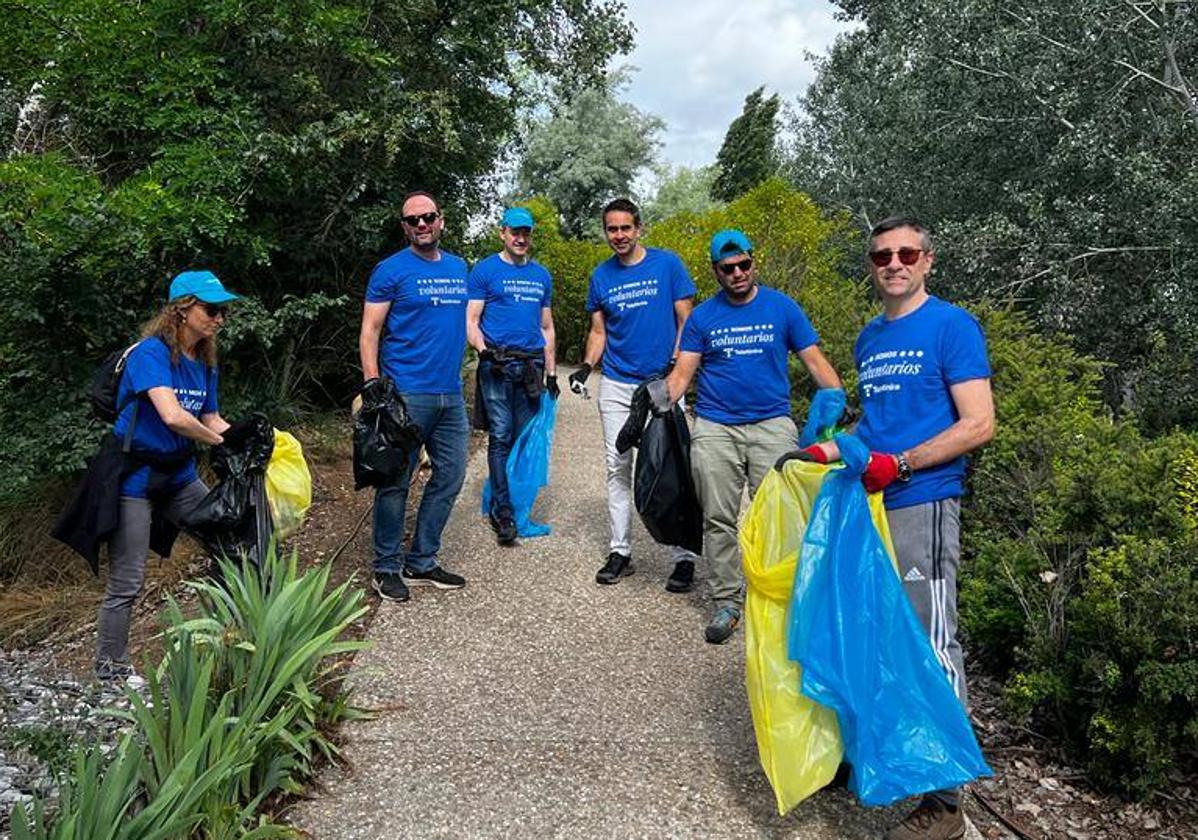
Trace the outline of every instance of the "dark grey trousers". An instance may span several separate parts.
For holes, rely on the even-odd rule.
[[[123,496],[120,501],[120,523],[109,548],[110,566],[106,590],[98,615],[97,663],[107,661],[123,663],[128,661],[127,648],[132,607],[143,586],[150,539],[152,507],[149,499]],[[173,523],[178,524],[209,492],[203,481],[196,480],[181,488],[168,502],[163,512]]]
[[[905,591],[928,635],[935,655],[963,707],[969,709],[962,648],[958,640],[957,579],[960,561],[960,499],[952,498],[887,511],[888,522]],[[957,805],[957,791],[940,791],[935,795],[953,807]]]

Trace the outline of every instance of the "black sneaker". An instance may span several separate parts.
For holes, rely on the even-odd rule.
[[[375,573],[373,580],[373,588],[383,600],[402,602],[408,601],[410,597],[409,590],[401,575],[397,573]]]
[[[596,573],[596,582],[605,585],[615,584],[620,577],[631,575],[634,571],[631,561],[631,557],[614,551],[609,554],[605,565]]]
[[[497,541],[500,546],[510,546],[515,545],[518,534],[516,525],[514,521],[511,517],[500,517],[495,526],[497,537]]]
[[[694,574],[694,561],[688,560],[681,560],[676,562],[673,571],[667,581],[665,587],[666,591],[673,593],[684,593],[689,591],[693,588]]]
[[[403,580],[410,586],[431,586],[441,589],[460,589],[466,585],[466,580],[461,576],[448,571],[438,565],[424,572],[414,572],[406,569],[403,573]]]

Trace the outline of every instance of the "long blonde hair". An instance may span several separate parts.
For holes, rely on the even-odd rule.
[[[186,295],[169,302],[152,318],[142,326],[142,338],[159,337],[170,348],[172,365],[177,363],[183,346],[182,336],[187,309],[199,302],[195,295]],[[215,367],[217,362],[217,347],[215,338],[202,337],[196,344],[193,351],[196,357],[209,367]]]

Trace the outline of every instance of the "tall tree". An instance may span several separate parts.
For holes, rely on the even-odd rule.
[[[290,0],[284,3],[246,3],[241,0],[16,0],[5,4],[7,25],[0,28],[0,103],[38,104],[0,120],[5,142],[17,142],[0,164],[0,413],[5,417],[6,459],[0,459],[0,494],[20,484],[10,473],[28,477],[76,466],[98,431],[84,422],[83,400],[68,400],[99,355],[126,340],[162,295],[165,279],[184,266],[202,264],[221,272],[235,288],[252,296],[227,331],[231,372],[224,393],[251,382],[285,405],[297,397],[340,398],[353,357],[354,304],[341,293],[359,294],[369,264],[400,241],[398,216],[403,193],[418,186],[435,191],[447,207],[452,230],[481,201],[498,153],[515,130],[529,72],[579,87],[602,75],[611,56],[630,46],[632,30],[619,0],[501,0],[475,5],[444,0]],[[254,377],[236,376],[239,362],[254,370]]]
[[[711,196],[718,201],[729,202],[740,196],[776,173],[778,168],[776,149],[777,137],[777,117],[781,101],[777,94],[765,98],[764,87],[760,87],[746,97],[741,115],[731,123],[717,156],[716,164],[718,173],[712,186]]]
[[[790,173],[796,184],[819,199],[856,215],[862,227],[896,210],[915,212],[943,233],[936,287],[962,298],[1008,300],[1031,311],[1043,328],[1071,334],[1079,348],[1116,364],[1106,371],[1106,393],[1113,406],[1133,405],[1149,428],[1198,423],[1198,209],[1198,2],[979,0],[962,7],[926,0],[843,0],[840,5],[864,25],[841,38],[819,65],[818,78],[802,100]]]
[[[644,214],[649,221],[661,221],[682,212],[699,214],[723,205],[711,197],[712,186],[718,171],[715,166],[693,168],[685,166],[663,170],[652,198],[647,203]]]
[[[664,123],[658,116],[644,113],[618,97],[628,84],[627,69],[619,69],[601,82],[576,92],[531,126],[517,174],[517,192],[526,195],[543,195],[550,199],[559,211],[564,229],[572,236],[599,235],[598,212],[607,201],[616,196],[633,194],[635,180],[654,165]]]

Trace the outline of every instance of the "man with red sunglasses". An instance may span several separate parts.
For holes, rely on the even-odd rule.
[[[650,383],[649,389],[656,409],[664,411],[685,392],[697,371],[698,379],[691,447],[692,472],[704,519],[703,553],[710,565],[709,585],[715,611],[705,631],[706,642],[719,645],[729,640],[740,622],[744,599],[744,584],[738,540],[738,517],[746,479],[751,496],[780,456],[793,450],[800,435],[790,415],[789,353],[796,353],[819,388],[840,391],[841,380],[820,350],[818,335],[801,307],[782,292],[758,285],[751,241],[740,230],[722,230],[714,235],[710,244],[711,265],[722,291],[698,306],[683,327],[677,364],[666,381]]]
[[[991,439],[994,431],[994,411],[985,338],[978,322],[967,312],[928,293],[925,282],[935,259],[930,233],[916,219],[893,216],[876,225],[870,233],[869,256],[873,281],[883,302],[884,312],[865,326],[854,347],[863,417],[855,432],[872,452],[863,481],[869,493],[883,491],[889,526],[905,590],[925,628],[945,674],[964,707],[967,701],[962,649],[957,639],[957,574],[960,557],[960,498],[964,492],[965,456]],[[957,790],[930,793],[902,822],[887,833],[887,840],[954,840],[964,835],[965,825]],[[803,449],[806,456],[824,463],[839,456],[834,442]]]

